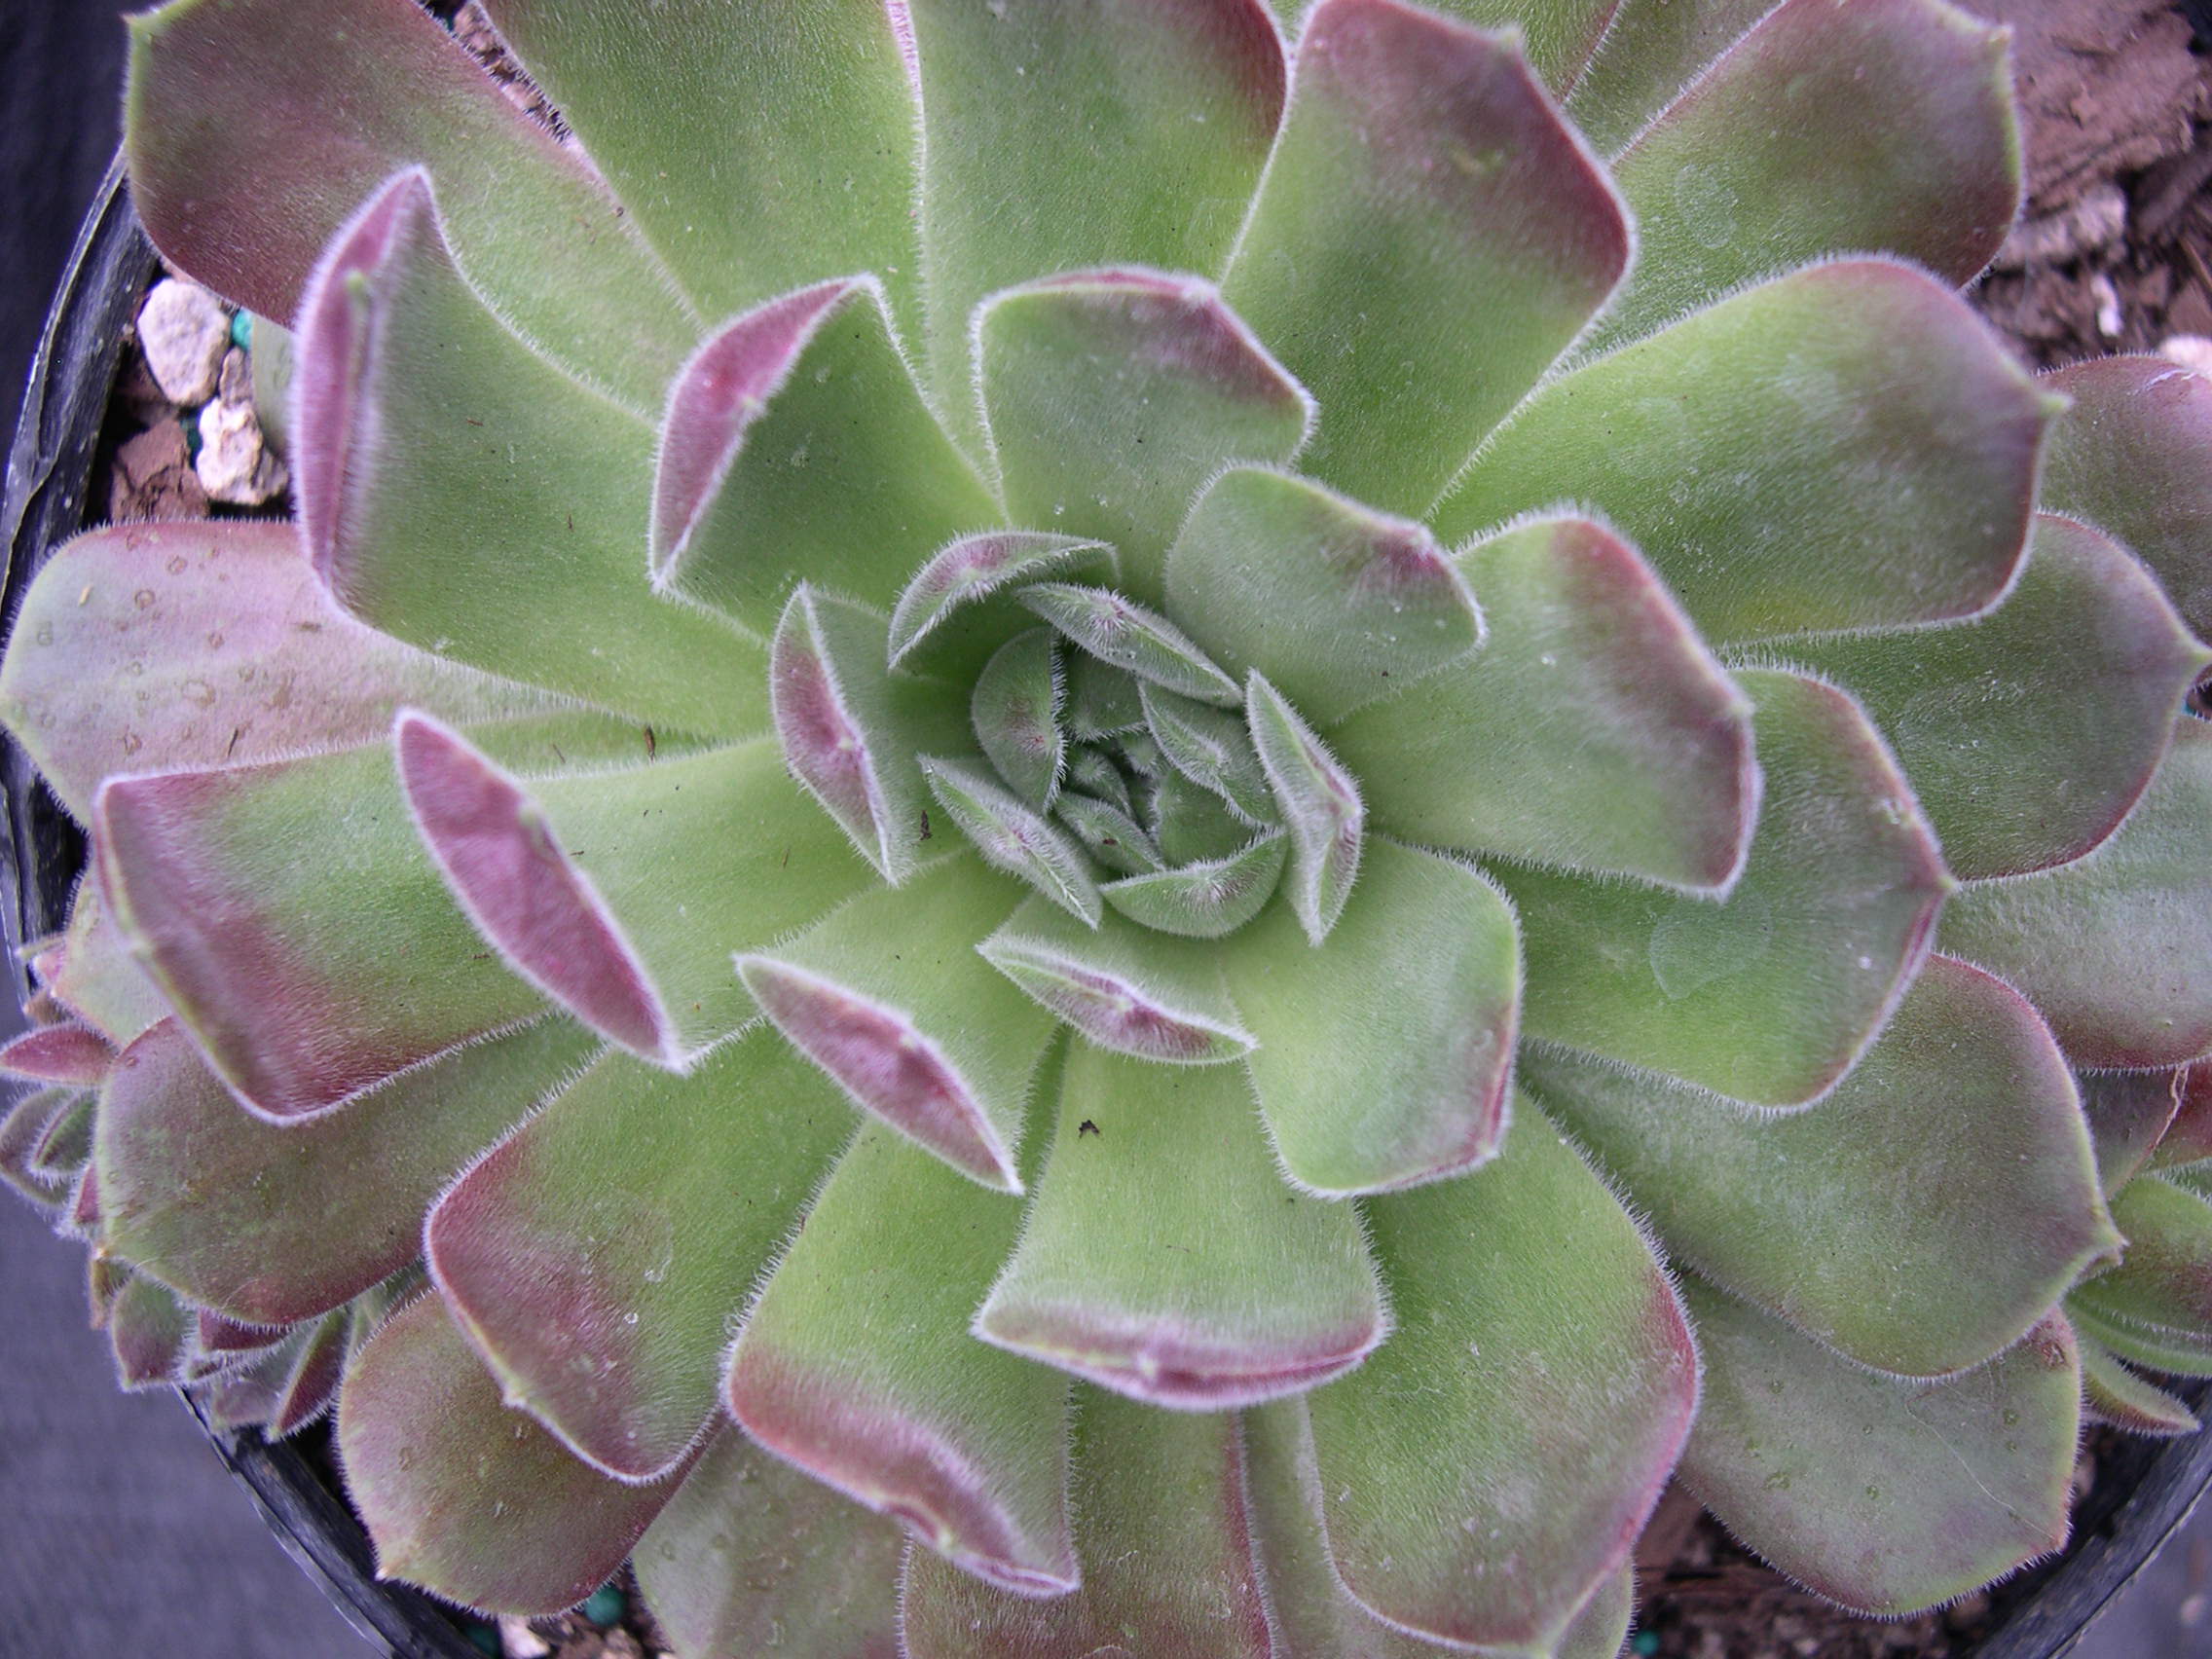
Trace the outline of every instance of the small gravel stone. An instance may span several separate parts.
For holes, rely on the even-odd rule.
[[[150,370],[165,395],[173,403],[189,406],[203,402],[214,393],[218,371],[231,342],[231,323],[220,302],[206,288],[176,278],[166,278],[153,286],[137,316],[139,337]]]
[[[532,1629],[526,1620],[512,1615],[501,1615],[497,1622],[505,1659],[541,1659],[552,1651],[551,1644]]]
[[[627,1629],[615,1628],[605,1633],[603,1652],[603,1659],[645,1659],[645,1649]]]
[[[171,414],[118,447],[109,489],[108,517],[112,522],[162,521],[206,517],[208,501],[194,467],[183,424]]]
[[[2159,354],[2184,368],[2212,377],[2212,339],[2201,335],[2181,334],[2168,337],[2158,348]]]
[[[2000,271],[2020,270],[2032,265],[2064,264],[2120,240],[2126,233],[2127,203],[2125,194],[2117,183],[2108,181],[2087,191],[2062,211],[2019,222],[2011,231],[1992,260],[1993,268]]]

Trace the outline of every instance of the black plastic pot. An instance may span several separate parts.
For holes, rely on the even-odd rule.
[[[157,261],[138,224],[118,166],[112,168],[84,223],[46,325],[8,461],[0,516],[7,561],[0,572],[0,612],[13,619],[21,593],[53,547],[99,516],[86,500],[125,329]],[[1998,1623],[1973,1659],[2057,1659],[2150,1560],[2212,1482],[2212,1432],[2169,1442],[2128,1438],[2101,1455],[2095,1486],[2075,1516],[2075,1544],[2062,1558],[1992,1592]],[[375,1579],[367,1535],[324,1472],[293,1446],[208,1427],[202,1425],[284,1547],[357,1630],[400,1659],[481,1659],[450,1615],[421,1592]],[[0,903],[20,996],[26,992],[18,946],[60,929],[83,858],[82,836],[42,789],[27,757],[13,741],[0,740],[0,775],[8,818],[0,843]],[[2201,1413],[2212,1399],[2212,1383],[2184,1389]]]

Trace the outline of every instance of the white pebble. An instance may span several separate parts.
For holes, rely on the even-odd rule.
[[[2201,335],[2182,334],[2168,337],[2157,349],[2160,355],[2181,366],[2196,373],[2212,377],[2212,339]]]
[[[2097,308],[2095,319],[2100,334],[2109,339],[2117,338],[2122,333],[2124,324],[2121,303],[2114,283],[2106,274],[2099,273],[2092,276],[2089,287]]]
[[[202,443],[194,469],[209,499],[240,505],[261,505],[284,488],[288,474],[282,461],[267,449],[251,403],[215,401],[205,405],[198,415]]]
[[[532,1630],[524,1619],[510,1615],[500,1615],[498,1620],[498,1633],[505,1659],[541,1659],[551,1651],[550,1643]]]
[[[138,313],[138,332],[149,367],[164,395],[181,406],[202,403],[215,392],[218,372],[230,343],[230,319],[214,295],[196,283],[166,277],[152,288]]]

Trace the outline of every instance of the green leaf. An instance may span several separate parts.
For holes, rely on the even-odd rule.
[[[611,1576],[675,1489],[675,1479],[645,1486],[617,1483],[579,1460],[527,1415],[502,1408],[496,1385],[435,1295],[426,1293],[390,1316],[351,1360],[341,1395],[337,1438],[350,1496],[372,1535],[379,1576],[405,1579],[448,1600],[481,1610],[537,1616],[570,1608]]]
[[[892,12],[867,0],[816,0],[734,13],[715,0],[681,0],[645,10],[561,4],[553,0],[488,0],[487,11],[624,204],[630,217],[711,315],[732,313],[810,281],[860,270],[881,271],[905,295],[915,293],[918,256],[910,214],[915,164],[915,110]]]
[[[2212,1343],[2212,1200],[2154,1174],[2129,1183],[2113,1197],[2113,1218],[2126,1237],[2126,1252],[2120,1266],[2075,1288],[2068,1306],[2115,1325],[2143,1332],[2153,1341],[2169,1340],[2192,1346]]]
[[[534,121],[423,11],[379,0],[331,0],[307,8],[288,0],[186,0],[129,19],[132,41],[125,143],[135,203],[155,242],[180,267],[263,317],[293,318],[326,245],[348,216],[398,168],[419,164],[434,179],[466,277],[531,345],[576,377],[608,388],[639,410],[650,408],[697,330],[697,314],[589,161]]]
[[[1285,833],[1275,830],[1253,841],[1238,853],[1104,883],[1098,891],[1108,906],[1145,927],[1188,939],[1214,939],[1230,934],[1252,919],[1272,895],[1281,875],[1287,848]]]
[[[2156,1436],[2194,1434],[2202,1426],[2198,1419],[2181,1400],[2134,1374],[2104,1345],[2078,1331],[2077,1340],[2083,1376],[2084,1410],[2087,1419],[2131,1432]]]
[[[2020,139],[2011,92],[2008,32],[1940,0],[1786,0],[1635,137],[1612,163],[1612,174],[1637,221],[1640,246],[1635,274],[1591,344],[1594,350],[1646,333],[1751,279],[1843,252],[1900,254],[1955,286],[1977,276],[2002,243],[2021,202]]]
[[[278,1124],[240,1109],[173,1019],[154,1025],[124,1051],[95,1117],[93,1158],[103,1203],[105,1245],[205,1307],[249,1324],[283,1325],[335,1309],[413,1262],[420,1248],[423,1218],[440,1193],[476,1155],[520,1122],[588,1057],[596,1044],[567,1020],[547,1018],[412,1069],[348,1102],[340,1111]]]
[[[1226,859],[1252,846],[1255,829],[1231,810],[1222,798],[1167,764],[1163,752],[1145,735],[1124,741],[1123,757],[1134,765],[1151,765],[1153,774],[1142,777],[1133,793],[1163,861],[1170,866],[1183,866]]]
[[[388,752],[367,749],[226,771],[166,774],[112,780],[96,797],[92,822],[113,913],[143,966],[229,1085],[255,1110],[276,1119],[317,1112],[427,1058],[536,1016],[546,1005],[534,989],[501,967],[453,901],[409,820]]]
[[[1297,93],[1224,280],[1223,293],[1318,399],[1322,420],[1302,465],[1324,482],[1389,511],[1420,515],[1469,453],[1597,313],[1629,264],[1632,235],[1617,196],[1509,41],[1391,0],[1324,0],[1306,18],[1295,67]]]
[[[1065,688],[1057,662],[1056,634],[1051,628],[1035,628],[1013,638],[993,655],[976,682],[971,696],[971,722],[977,741],[999,776],[1030,807],[1048,811],[1058,792],[1065,767],[1067,743],[1057,719]]]
[[[884,878],[895,885],[909,875],[931,834],[925,817],[931,794],[915,756],[922,749],[964,745],[967,727],[956,701],[940,686],[885,668],[885,622],[876,611],[800,583],[786,608],[771,648],[770,703],[785,760],[793,774]]]
[[[2064,1060],[2030,1006],[1997,979],[1939,956],[1923,970],[1881,1037],[1825,1101],[1792,1116],[1773,1116],[1652,1076],[1539,1051],[1523,1058],[1524,1084],[1571,1129],[1650,1221],[1672,1258],[1861,1365],[1923,1378],[1964,1372],[2019,1341],[2086,1268],[2120,1245],[2099,1192],[2090,1142]]]
[[[1856,1612],[1898,1617],[1958,1598],[2064,1545],[2080,1415],[2080,1372],[2071,1332],[2055,1315],[1996,1360],[1962,1377],[1931,1382],[1879,1377],[1836,1356],[1787,1326],[1692,1279],[1683,1284],[1705,1359],[1704,1394],[1695,1430],[1683,1457],[1682,1478],[1738,1538],[1788,1576]]]
[[[1484,636],[1484,618],[1465,583],[1423,526],[1374,512],[1303,478],[1242,467],[1218,476],[1193,508],[1169,557],[1167,587],[1173,612],[1233,675],[1256,667],[1324,729],[1474,649]]]
[[[966,1325],[1016,1237],[1020,1206],[977,1187],[891,1131],[871,1125],[845,1155],[767,1285],[731,1355],[726,1397],[730,1411],[754,1441],[869,1507],[902,1520],[920,1542],[984,1580],[1027,1597],[1064,1595],[1080,1580],[1067,1511],[1067,1384],[1064,1378],[972,1340]]]
[[[1623,6],[1623,0],[1443,0],[1436,10],[1487,30],[1516,30],[1530,66],[1554,95],[1563,98],[1582,75],[1593,55],[1600,50]]]
[[[983,957],[1046,1009],[1101,1047],[1162,1063],[1212,1064],[1235,1060],[1255,1046],[1222,986],[1213,954],[1204,947],[1132,924],[1109,911],[1094,931],[1033,897],[977,948]]]
[[[1117,873],[1134,875],[1161,869],[1165,865],[1150,834],[1120,806],[1071,791],[1062,792],[1055,804],[1055,817],[1096,861]]]
[[[2091,1338],[2132,1363],[2157,1371],[2189,1378],[2212,1378],[2212,1339],[2181,1330],[2154,1328],[2137,1321],[2109,1317],[2070,1295],[2064,1310],[2083,1335]]]
[[[624,1481],[654,1480],[669,1472],[704,1435],[713,1417],[729,1326],[852,1131],[852,1116],[838,1092],[772,1032],[757,1024],[746,1036],[723,1043],[681,1078],[609,1051],[445,1192],[424,1228],[424,1253],[450,1310],[498,1379],[507,1405],[525,1408],[584,1460]]]
[[[971,678],[1004,641],[1030,625],[1030,615],[1013,604],[1006,591],[1046,576],[1102,575],[1110,584],[1117,565],[1113,549],[1104,543],[1038,532],[1001,531],[955,538],[924,564],[901,593],[890,621],[890,666],[938,673],[954,682]]]
[[[2046,872],[1967,884],[1944,915],[1941,948],[1988,969],[2021,989],[2046,1015],[2071,1059],[2082,1066],[2138,1068],[2179,1065],[2212,1049],[2212,872],[2197,845],[2212,806],[2212,725],[2182,716],[2165,761],[2130,816],[2090,857]]]
[[[1248,674],[1245,708],[1252,740],[1290,844],[1288,900],[1312,945],[1319,946],[1334,928],[1352,890],[1365,845],[1366,809],[1356,781],[1279,692],[1255,669]]]
[[[2151,1168],[2158,1169],[2187,1166],[2212,1160],[2212,1059],[2183,1067],[2170,1081],[2174,1108],[2151,1160]]]
[[[758,644],[708,610],[659,598],[643,578],[654,433],[643,415],[580,386],[506,328],[454,264],[424,174],[397,175],[342,232],[301,307],[293,455],[301,535],[309,558],[342,603],[360,620],[431,652],[677,729],[739,737],[761,729],[764,658]]]
[[[1494,628],[1484,647],[1353,717],[1331,737],[1361,783],[1379,826],[1432,844],[1500,854],[1557,868],[1626,874],[1692,890],[1725,888],[1742,868],[1759,799],[1750,706],[1653,572],[1631,547],[1598,524],[1571,518],[1525,523],[1464,552],[1458,566],[1479,588]]]
[[[2082,1072],[2076,1078],[2098,1164],[2100,1188],[2108,1199],[2149,1165],[2157,1168],[2164,1160],[2153,1161],[2166,1149],[2169,1128],[2176,1124],[2186,1071]],[[2185,1160],[2197,1149],[2175,1147]],[[2174,1139],[2185,1143],[2191,1138],[2186,1127]]]
[[[1655,335],[1548,382],[1491,438],[1438,507],[1438,535],[1454,541],[1567,498],[1596,508],[1652,563],[1707,638],[1720,645],[1804,632],[1893,626],[1967,617],[2004,594],[2022,557],[2041,438],[2055,406],[1962,300],[1924,275],[1897,263],[1859,258],[1803,270],[1735,294]]]
[[[2178,706],[2212,654],[2189,636],[2149,572],[2120,545],[2083,525],[2043,512],[2033,520],[2029,559],[2016,585],[1992,613],[1951,626],[1904,633],[1787,642],[1775,649],[1851,688],[1888,735],[1941,840],[1949,866],[1965,879],[2023,873],[2074,861],[2109,836],[2138,799],[2166,753]]]
[[[1504,1132],[1520,999],[1519,940],[1511,907],[1478,872],[1432,854],[1378,839],[1370,848],[1362,881],[1324,946],[1309,949],[1301,925],[1286,906],[1276,906],[1220,948],[1220,963],[1235,1013],[1258,1046],[1247,1061],[1258,1101],[1285,1172],[1302,1187],[1328,1197],[1392,1190],[1462,1172],[1493,1157]]]
[[[1204,280],[1127,269],[1056,276],[995,295],[978,311],[979,390],[986,432],[1014,520],[1098,537],[1118,549],[1123,586],[1148,605],[1160,601],[1163,559],[1194,496],[1222,466],[1238,461],[1287,462],[1304,443],[1314,420],[1313,403]]]
[[[1228,1067],[1160,1067],[1080,1044],[1069,1051],[1058,1105],[1058,1128],[1017,1247],[976,1319],[976,1334],[987,1342],[1084,1378],[1136,1400],[1185,1411],[1214,1411],[1302,1391],[1360,1364],[1385,1334],[1381,1288],[1352,1210],[1285,1190],[1255,1123],[1241,1076]]]
[[[129,942],[113,919],[111,908],[100,897],[108,881],[95,844],[71,903],[68,928],[58,948],[59,958],[46,983],[55,998],[121,1048],[170,1013],[167,1006],[130,953]]]
[[[929,556],[953,538],[998,525],[1000,509],[924,401],[893,331],[885,294],[872,276],[830,280],[769,302],[730,322],[699,348],[669,389],[655,468],[650,535],[654,586],[686,595],[760,632],[770,628],[798,579],[887,608]]]
[[[1231,713],[1149,684],[1141,688],[1148,728],[1167,761],[1186,778],[1228,803],[1234,814],[1255,828],[1272,827],[1279,820],[1271,788],[1244,722]]]
[[[903,888],[866,891],[812,930],[768,951],[739,957],[738,972],[764,1011],[792,1042],[830,1075],[859,1104],[981,1183],[1014,1193],[1023,1190],[1015,1162],[1034,1070],[1056,1024],[981,959],[975,946],[1012,910],[1019,892],[974,858],[958,854],[926,866]]]
[[[1068,683],[1065,717],[1070,734],[1081,740],[1095,740],[1134,730],[1144,723],[1138,679],[1083,651],[1068,654],[1063,664]]]
[[[1670,0],[1620,0],[1610,27],[1590,64],[1565,99],[1567,113],[1601,154],[1613,155],[1770,10],[1775,0],[1703,0],[1696,6],[1676,5]]]
[[[680,1659],[758,1653],[780,1643],[816,1659],[890,1659],[898,1653],[897,1596],[903,1535],[894,1525],[860,1509],[839,1493],[754,1446],[743,1434],[721,1432],[636,1545],[633,1566],[641,1593]]]
[[[132,1391],[175,1385],[187,1351],[192,1324],[189,1312],[166,1287],[144,1275],[135,1275],[124,1285],[109,1311],[108,1332],[120,1387]]]
[[[2212,439],[2212,381],[2157,356],[2120,356],[2073,364],[2044,378],[2044,387],[2072,398],[2073,405],[2053,426],[2041,483],[2044,506],[2083,519],[2120,540],[2154,569],[2183,618],[2199,638],[2212,639],[2212,488],[2201,460]]]
[[[1249,1526],[1241,1419],[1228,1413],[1176,1415],[1090,1390],[1077,1390],[1072,1503],[1084,1582],[1073,1594],[1051,1600],[1023,1599],[958,1571],[933,1553],[910,1551],[902,1594],[903,1652],[907,1659],[1102,1659],[1126,1652],[1150,1659],[1272,1659],[1280,1652],[1272,1638],[1264,1581]]]
[[[1954,885],[1908,789],[1871,725],[1847,696],[1816,681],[1760,670],[1735,677],[1754,704],[1755,736],[1765,781],[1759,821],[1742,878],[1718,901],[1516,868],[1493,871],[1522,914],[1528,988],[1523,1021],[1526,1034],[1660,1071],[1755,1105],[1796,1105],[1819,1097],[1845,1074],[1883,1024],[1925,954],[1938,908]]]
[[[1309,1396],[1327,1535],[1340,1582],[1370,1612],[1432,1641],[1551,1652],[1592,1594],[1620,1570],[1673,1466],[1696,1410],[1698,1360],[1669,1278],[1630,1216],[1533,1108],[1524,1108],[1500,1157],[1474,1175],[1367,1201],[1364,1211],[1393,1297],[1397,1332],[1357,1373]]]
[[[1092,656],[1138,679],[1206,703],[1233,708],[1243,700],[1236,684],[1165,617],[1106,588],[1055,582],[1034,584],[1017,591],[1014,598]]]
[[[922,756],[920,765],[937,801],[990,866],[1022,880],[1090,927],[1097,925],[1102,908],[1099,891],[1080,851],[1057,828],[1016,796],[999,786],[984,768],[936,756]]]
[[[1073,8],[1049,0],[1012,0],[996,11],[962,0],[909,0],[924,135],[919,202],[931,372],[940,405],[963,421],[972,417],[969,319],[985,295],[1046,274],[1130,263],[1169,271],[1214,271],[1227,253],[1274,136],[1284,98],[1285,68],[1278,35],[1259,0],[1118,0]]]

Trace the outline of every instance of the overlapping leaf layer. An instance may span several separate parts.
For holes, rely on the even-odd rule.
[[[1635,1537],[1676,1473],[1755,1550],[1839,1603],[1895,1613],[1954,1597],[2059,1545],[2079,1416],[2182,1433],[2192,1414],[2137,1369],[2212,1376],[2212,734],[2183,704],[2212,656],[2212,386],[2138,359],[2028,378],[1957,297],[2008,227],[2019,170],[2001,35],[1940,0],[1097,0],[483,1],[560,123],[514,104],[413,0],[178,0],[135,21],[129,146],[140,212],[172,262],[293,332],[294,522],[108,527],[56,550],[13,625],[0,710],[94,849],[68,933],[38,952],[46,1022],[0,1057],[36,1086],[0,1124],[0,1170],[92,1243],[92,1297],[127,1383],[196,1388],[220,1419],[287,1434],[325,1410],[385,1570],[480,1609],[566,1607],[628,1560],[681,1654],[1388,1659],[1440,1650],[1602,1659],[1624,1638]]]

